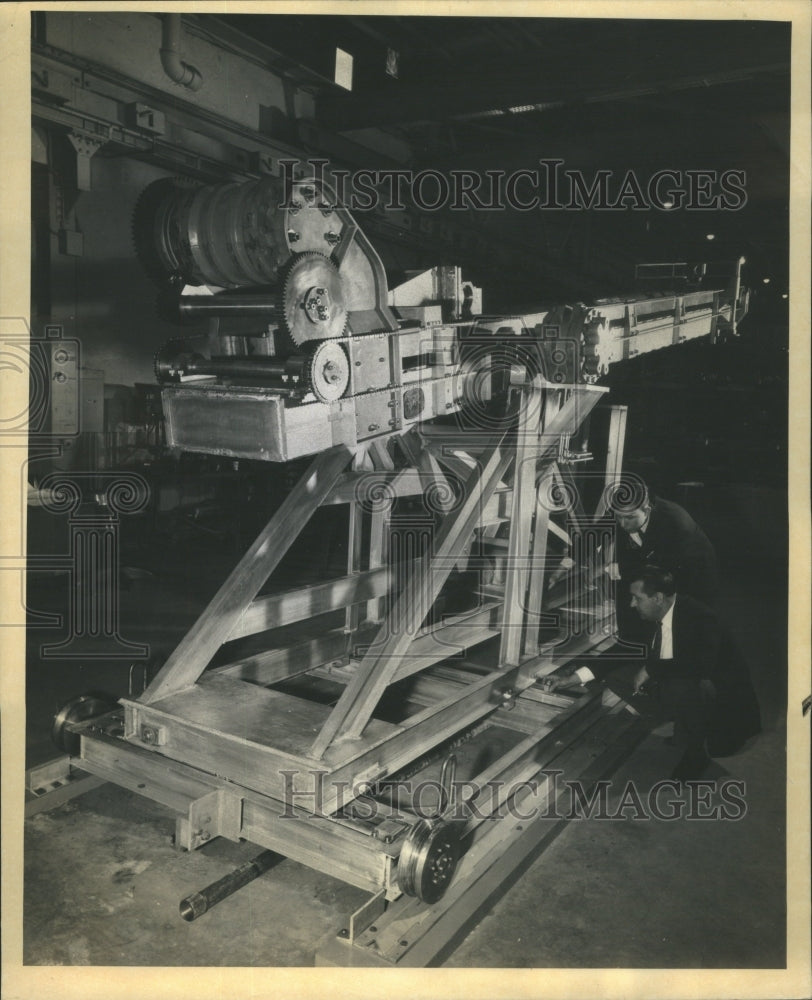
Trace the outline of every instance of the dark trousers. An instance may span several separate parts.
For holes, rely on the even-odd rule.
[[[655,695],[663,718],[675,723],[674,739],[687,750],[700,752],[704,750],[716,702],[716,692],[711,680],[690,677],[679,676],[659,678],[655,686]]]

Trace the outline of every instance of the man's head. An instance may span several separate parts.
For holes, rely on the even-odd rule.
[[[628,533],[638,532],[646,526],[651,512],[652,507],[648,491],[644,486],[642,496],[635,500],[637,506],[631,507],[620,507],[615,509],[616,520],[621,529]]]
[[[660,621],[668,611],[674,601],[676,590],[674,578],[670,572],[653,566],[646,566],[630,583],[631,605],[644,621]]]

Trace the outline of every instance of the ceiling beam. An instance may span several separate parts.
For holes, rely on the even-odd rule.
[[[765,74],[782,74],[790,71],[787,52],[744,51],[741,46],[738,50],[715,51],[711,60],[704,52],[682,53],[670,72],[661,52],[650,52],[628,64],[622,61],[581,67],[578,72],[550,60],[512,68],[504,73],[484,73],[481,68],[476,74],[409,84],[404,81],[384,92],[347,94],[324,94],[317,100],[317,115],[322,122],[339,131],[369,127],[382,127],[488,116],[492,112],[507,112],[510,107],[538,106],[536,110],[624,100],[647,95],[708,88],[749,79]]]

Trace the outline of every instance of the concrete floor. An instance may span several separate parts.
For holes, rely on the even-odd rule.
[[[749,654],[766,732],[740,755],[715,763],[708,777],[744,780],[747,814],[740,821],[574,820],[446,959],[447,967],[779,968],[785,964],[785,718],[786,674],[784,584],[786,558],[780,543],[781,496],[764,491],[709,499],[701,519],[719,547],[725,578],[725,613]],[[178,917],[177,902],[259,852],[257,846],[217,840],[193,854],[178,854],[170,844],[175,818],[165,809],[109,784],[26,822],[24,962],[33,965],[146,965],[299,966],[312,964],[315,945],[366,898],[362,892],[287,860],[193,924]],[[169,650],[221,580],[232,554],[194,546],[177,560],[155,557],[152,577],[138,580],[122,594],[122,634]],[[76,693],[100,687],[121,695],[127,691],[127,661],[43,661],[39,644],[56,636],[32,629],[29,639],[27,711],[28,765],[54,757],[47,735],[53,711]],[[632,778],[642,794],[673,768],[679,752],[651,735],[613,777],[614,798]],[[30,604],[43,611],[63,602],[64,581],[33,581]]]

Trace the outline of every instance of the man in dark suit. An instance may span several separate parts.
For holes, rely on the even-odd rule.
[[[712,756],[728,756],[738,751],[747,739],[760,732],[760,713],[746,663],[734,641],[713,610],[690,596],[678,593],[673,573],[648,565],[633,575],[630,585],[630,604],[645,627],[645,658],[632,679],[633,696],[647,694],[659,720],[672,719],[675,723],[675,741],[684,748],[683,756],[671,776],[677,780],[688,780],[701,776]],[[598,674],[604,677],[618,664],[615,658],[595,658],[589,667],[578,667],[557,677],[546,677],[541,684],[550,691],[589,682]]]
[[[684,508],[673,502],[652,496],[645,487],[633,507],[615,507],[615,517],[618,527],[615,545],[615,560],[619,578],[616,588],[618,628],[621,639],[638,640],[641,634],[637,620],[630,608],[630,584],[635,575],[647,565],[666,567],[673,573],[679,593],[693,598],[711,608],[715,607],[718,599],[718,567],[715,551],[707,536]]]

